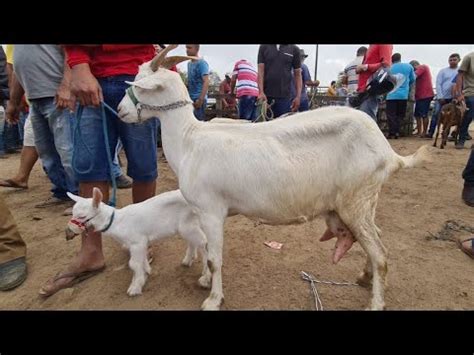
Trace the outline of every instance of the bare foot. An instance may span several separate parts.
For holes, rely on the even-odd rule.
[[[42,287],[39,292],[42,296],[48,297],[62,289],[70,287],[86,279],[91,277],[104,270],[105,266],[103,255],[94,259],[90,257],[87,262],[79,256],[68,266],[64,272],[58,274],[46,282]]]

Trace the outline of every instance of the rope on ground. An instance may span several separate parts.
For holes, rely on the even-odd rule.
[[[340,286],[361,286],[355,283],[344,282],[326,281],[317,280],[314,276],[303,271],[301,271],[301,275],[303,280],[310,282],[310,286],[314,297],[315,303],[315,309],[319,311],[320,310],[324,310],[323,307],[322,302],[316,287],[316,283],[326,284]]]
[[[458,240],[453,236],[454,232],[458,232],[465,231],[469,233],[474,233],[474,227],[464,224],[464,222],[460,220],[447,220],[444,224],[442,228],[438,233],[434,234],[428,231],[429,236],[426,237],[426,240],[440,240],[456,242]]]

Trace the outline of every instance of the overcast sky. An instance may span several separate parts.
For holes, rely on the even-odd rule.
[[[435,85],[435,79],[438,71],[444,67],[448,66],[448,58],[451,53],[459,53],[462,57],[470,52],[474,51],[474,45],[394,45],[394,53],[399,52],[402,56],[402,61],[407,62],[414,59],[418,60],[420,63],[429,65],[433,76],[433,85]],[[210,68],[214,70],[223,78],[223,74],[232,71],[234,63],[241,59],[247,59],[256,66],[258,50],[258,45],[201,45],[200,55],[208,61]],[[321,86],[328,86],[331,81],[337,79],[338,73],[344,69],[345,65],[354,59],[357,48],[365,44],[358,45],[319,45],[318,66],[318,78],[321,82]],[[304,50],[310,56],[305,60],[305,64],[309,67],[311,75],[314,79],[316,45],[297,45]],[[183,44],[173,52],[177,54],[185,54],[185,49]],[[181,63],[178,69],[186,71],[187,63]]]
[[[474,51],[474,45],[394,45],[394,52],[399,52],[402,56],[402,61],[407,62],[413,59],[417,59],[420,63],[429,65],[433,76],[433,84],[434,86],[436,76],[439,70],[448,65],[447,62],[449,55],[456,52],[463,56],[468,53]],[[216,71],[222,79],[226,72],[231,72],[236,61],[243,59],[247,59],[256,66],[258,50],[258,45],[201,45],[200,55],[208,61],[211,69]],[[351,45],[319,45],[318,68],[318,78],[321,82],[321,86],[328,86],[331,81],[337,79],[338,73],[344,69],[345,65],[351,61],[355,56],[356,50],[363,44]],[[314,80],[315,60],[315,55],[316,49],[315,45],[308,45],[299,45],[309,56],[305,62],[308,66],[311,74]],[[180,54],[185,54],[185,49],[184,45],[180,45],[173,53]],[[178,68],[183,71],[187,71],[187,63],[181,63]]]

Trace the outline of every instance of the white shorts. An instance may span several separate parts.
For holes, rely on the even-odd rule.
[[[35,147],[35,139],[30,117],[30,113],[27,119],[26,120],[24,128],[23,146],[31,147]]]

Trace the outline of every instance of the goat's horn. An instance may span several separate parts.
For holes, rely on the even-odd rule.
[[[178,45],[169,45],[158,54],[152,61],[150,65],[150,67],[154,72],[157,71],[160,66],[163,62],[168,52],[178,47]]]
[[[163,64],[162,62],[161,66],[167,69],[169,69],[175,65],[187,60],[199,60],[199,57],[191,56],[172,56],[164,59]]]

